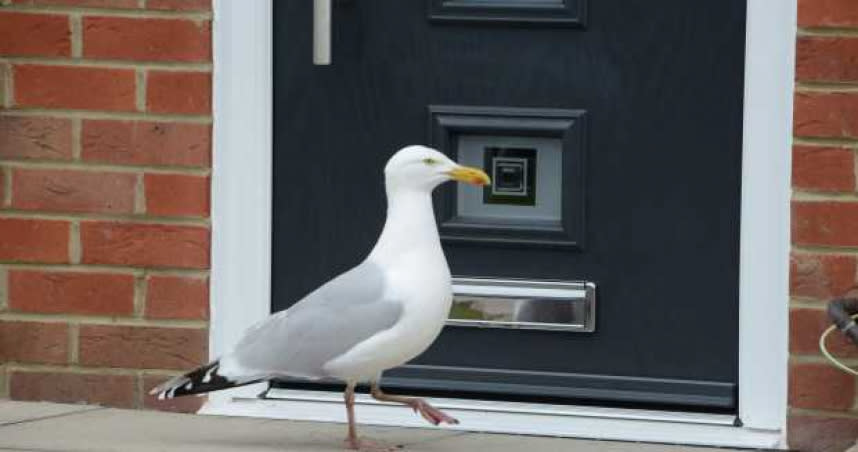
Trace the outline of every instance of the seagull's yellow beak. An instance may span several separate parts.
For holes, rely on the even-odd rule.
[[[491,183],[489,176],[485,172],[480,169],[466,166],[459,166],[447,172],[450,177],[455,180],[468,183],[475,185],[487,185]]]

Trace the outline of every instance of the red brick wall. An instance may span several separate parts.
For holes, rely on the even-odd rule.
[[[145,396],[145,390],[169,375],[206,361],[208,340],[209,194],[211,131],[211,0],[0,0],[0,395],[23,400],[83,401],[123,407],[152,407],[187,410],[197,407],[201,399],[193,398],[161,405]]]
[[[789,425],[790,447],[805,451],[842,451],[858,438],[858,402],[855,378],[832,367],[819,355],[817,343],[818,337],[827,324],[824,310],[827,299],[844,294],[858,282],[858,191],[856,187],[856,153],[858,149],[858,0],[799,0],[799,33],[796,50],[796,86],[794,114],[793,195],[790,326]],[[858,347],[848,344],[838,335],[829,342],[831,350],[853,367],[858,367]]]

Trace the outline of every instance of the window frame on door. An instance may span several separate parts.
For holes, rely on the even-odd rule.
[[[797,9],[796,0],[748,0],[747,15],[740,238],[739,411],[742,427],[702,425],[696,427],[680,420],[658,420],[644,429],[595,415],[586,430],[560,426],[550,434],[616,439],[759,447],[785,447],[787,400],[788,289],[790,233],[790,189],[794,55]],[[214,124],[213,131],[211,317],[209,348],[211,357],[217,357],[237,341],[244,329],[269,315],[271,290],[272,104],[272,0],[241,2],[214,0]],[[201,413],[286,417],[278,403],[252,399],[262,390],[259,384],[211,394]],[[513,413],[500,401],[485,416],[497,416],[499,426],[503,417]],[[305,402],[321,409],[327,402],[321,399]],[[396,423],[395,417],[377,422]]]

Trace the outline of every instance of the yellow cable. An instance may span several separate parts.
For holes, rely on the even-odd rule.
[[[837,329],[837,325],[832,325],[824,331],[819,340],[819,346],[822,353],[830,362],[840,369],[850,374],[858,376],[858,371],[855,370],[845,365],[839,361],[828,352],[826,345],[826,339],[831,332]],[[853,320],[858,319],[858,314],[850,316]]]

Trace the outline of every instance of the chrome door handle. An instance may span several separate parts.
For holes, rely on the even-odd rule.
[[[316,65],[329,65],[331,62],[331,0],[314,0],[313,48],[313,63]]]

